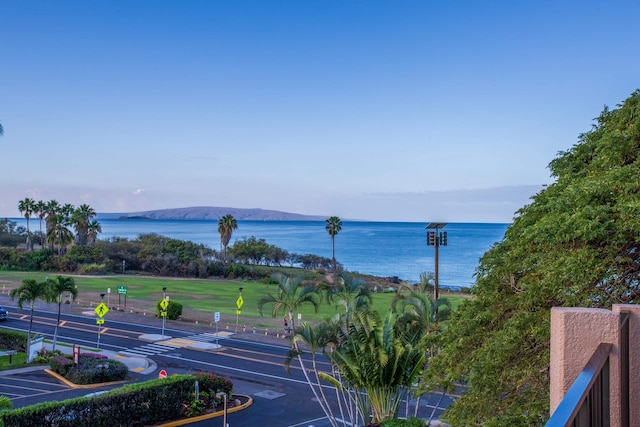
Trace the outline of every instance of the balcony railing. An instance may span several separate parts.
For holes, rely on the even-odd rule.
[[[610,365],[609,360],[613,345],[609,343],[601,343],[567,392],[547,423],[545,427],[609,427],[611,415],[610,400]],[[620,396],[621,425],[625,427],[629,426],[629,338],[628,313],[622,312],[620,319]]]

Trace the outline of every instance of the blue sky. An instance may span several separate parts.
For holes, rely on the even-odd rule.
[[[4,0],[0,6],[0,120],[6,133],[0,139],[0,216],[17,217],[17,202],[25,197],[75,204],[88,203],[99,212],[127,212],[193,206],[224,206],[268,209],[345,218],[390,221],[511,222],[515,212],[551,180],[547,166],[559,151],[570,149],[606,104],[613,108],[640,86],[640,1],[534,1],[132,1],[40,1]]]

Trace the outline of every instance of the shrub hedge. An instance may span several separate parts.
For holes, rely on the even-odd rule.
[[[213,396],[220,391],[232,396],[233,384],[227,379],[213,374],[201,373],[192,375],[179,375],[126,385],[122,387],[94,397],[84,397],[55,402],[47,402],[13,410],[0,412],[0,420],[4,426],[21,427],[39,426],[44,427],[111,427],[115,426],[130,427],[138,427],[152,425],[179,419],[185,417],[185,408],[192,404],[196,380],[199,384],[199,389]],[[214,399],[216,405],[219,399]]]
[[[128,369],[126,365],[116,360],[112,360],[103,355],[92,353],[81,353],[78,358],[78,362],[77,366],[73,363],[72,356],[66,355],[55,356],[50,361],[51,370],[59,374],[69,381],[75,384],[93,384],[105,382],[120,381],[126,379],[128,373]]]

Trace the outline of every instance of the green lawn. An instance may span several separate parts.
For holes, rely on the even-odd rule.
[[[254,281],[210,280],[190,279],[172,279],[153,277],[127,276],[72,276],[78,288],[81,301],[99,302],[101,292],[106,294],[110,288],[110,306],[116,305],[118,300],[117,287],[123,285],[127,287],[127,298],[131,307],[133,300],[141,300],[154,304],[163,298],[163,287],[167,287],[167,295],[171,301],[179,302],[190,309],[208,313],[219,312],[228,321],[236,318],[236,301],[240,295],[239,288],[243,287],[242,294],[244,302],[241,315],[244,320],[258,320],[260,315],[257,309],[257,302],[262,295],[277,292],[277,286]],[[34,279],[38,281],[44,281],[46,277],[55,278],[58,273],[26,272],[0,271],[0,282],[15,282],[11,287],[16,287],[24,279]],[[299,310],[303,320],[313,321],[331,316],[339,310],[323,301],[316,315],[310,303]],[[394,293],[375,293],[373,299],[373,309],[383,313],[390,309]],[[461,296],[442,293],[441,297],[448,298],[454,310],[465,298]],[[270,318],[272,313],[266,305],[263,317]],[[124,296],[120,296],[121,304],[124,304]]]

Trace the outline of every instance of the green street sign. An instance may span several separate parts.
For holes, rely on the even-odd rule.
[[[127,293],[127,287],[123,285],[118,285],[117,288],[117,293],[122,295],[126,295]]]

